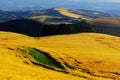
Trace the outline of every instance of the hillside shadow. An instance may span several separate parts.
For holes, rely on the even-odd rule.
[[[2,31],[13,32],[27,35],[33,37],[49,36],[53,35],[68,34],[76,33],[85,32],[92,32],[92,28],[89,24],[84,21],[77,22],[73,24],[47,24],[32,20],[28,19],[20,19],[18,20],[13,20],[3,23],[0,24],[0,31]]]
[[[41,35],[42,33],[43,27],[41,23],[36,21],[25,19],[21,19],[19,20],[13,20],[3,23],[0,24],[0,31],[5,31],[19,33],[34,37],[43,36]]]

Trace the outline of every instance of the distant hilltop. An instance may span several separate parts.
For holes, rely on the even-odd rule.
[[[94,18],[100,18],[107,17],[111,18],[112,17],[116,17],[116,14],[115,16],[110,14],[96,11],[86,10],[78,9],[78,10],[63,8],[50,8],[52,9],[37,10],[21,11],[12,11],[0,10],[0,20],[6,21],[18,19],[31,19],[40,21],[45,22],[56,22],[54,23],[59,22],[57,23],[62,22],[72,22],[78,20],[79,22],[79,19]]]
[[[109,34],[117,36],[120,36],[120,31],[119,33],[120,27],[120,22],[119,24],[120,18],[115,15],[113,15],[106,13],[96,11],[86,10],[82,10],[80,9],[76,10],[64,8],[50,8],[52,9],[39,10],[21,11],[5,11],[1,10],[0,13],[0,30],[3,31],[10,31],[14,32],[21,33],[31,36],[44,36],[60,34],[78,33],[81,32],[95,32]],[[43,24],[40,23],[44,23],[44,24],[43,26]],[[44,26],[44,28],[42,27]],[[45,27],[46,26],[48,27]]]

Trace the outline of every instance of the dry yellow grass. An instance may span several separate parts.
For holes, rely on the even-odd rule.
[[[103,80],[102,77],[115,78],[117,79],[115,80],[119,80],[120,66],[119,68],[120,64],[119,60],[120,54],[120,38],[118,37],[111,36],[102,34],[89,33],[87,34],[79,34],[69,35],[59,36],[47,37],[43,38],[39,41],[39,45],[40,43],[42,47],[43,46],[45,50],[45,51],[52,52],[50,53],[54,56],[58,56],[58,58],[63,59],[62,61],[63,61],[73,66],[73,67],[77,67],[76,70],[84,73],[87,73],[92,76],[90,77],[86,75],[84,75],[90,78],[94,76],[96,76],[100,78],[100,80]],[[47,46],[48,48],[49,49],[45,49]],[[73,72],[74,74],[74,69]],[[56,52],[56,55],[55,54]]]
[[[40,66],[36,66],[31,63],[29,59],[23,56],[21,50],[26,50],[26,47],[23,46],[31,46],[36,44],[34,44],[35,42],[33,41],[37,41],[32,38],[25,36],[13,33],[11,33],[1,32],[0,35],[0,80],[69,80],[67,79],[76,80],[80,80],[80,78],[76,76],[77,77],[70,75],[66,74],[55,71],[50,70],[42,67]]]
[[[1,49],[4,51],[0,51],[0,80],[65,80],[70,79],[81,80],[77,77],[76,77],[62,73],[57,72],[47,69],[44,68],[39,66],[40,67],[36,66],[35,66],[29,63],[29,62],[27,63],[25,63],[25,61],[27,62],[27,60],[25,60],[22,56],[20,52],[19,55],[17,51],[17,53],[6,49]]]
[[[18,34],[12,33],[0,32],[0,80],[85,80],[120,80],[120,57],[120,39],[119,37],[111,36],[103,34],[89,33],[74,34],[68,35],[63,35],[44,37],[38,38],[34,38]],[[31,63],[29,59],[30,58],[25,58],[20,51],[21,49],[25,51],[26,47],[33,47],[44,51],[47,52],[53,57],[59,61],[63,65],[64,65],[68,74],[62,73],[64,72],[59,72],[47,69],[48,68],[44,68],[41,66],[37,66]]]
[[[57,10],[58,11],[65,16],[71,17],[74,18],[80,18],[81,16],[77,14],[73,13],[72,13],[66,9],[64,8],[56,8],[53,10]]]

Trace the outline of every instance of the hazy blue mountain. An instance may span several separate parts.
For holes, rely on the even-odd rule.
[[[80,18],[78,19],[73,18],[69,16],[66,16],[62,14],[58,11],[53,8],[50,9],[38,10],[21,11],[8,11],[0,10],[0,15],[1,13],[0,18],[0,20],[6,21],[18,19],[27,19],[25,18],[30,19],[32,19],[40,21],[42,20],[42,16],[50,16],[53,18],[48,18],[44,19],[44,22],[70,22],[79,21],[80,19]],[[81,20],[83,17],[84,19],[87,18],[101,18],[106,17],[110,18],[115,17],[110,15],[111,14],[96,11],[86,10],[77,9],[79,10],[69,9],[67,9],[69,12],[77,14],[83,16],[82,18],[81,16]],[[32,18],[32,17],[36,17],[37,18]]]
[[[116,9],[112,10],[109,10],[105,12],[108,13],[112,15],[117,15],[115,16],[120,17],[120,9]]]

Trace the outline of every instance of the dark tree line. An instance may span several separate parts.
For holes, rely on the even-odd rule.
[[[84,21],[77,22],[73,24],[49,24],[43,23],[36,21],[26,19],[22,19],[20,20],[14,20],[3,23],[0,24],[0,31],[7,31],[19,33],[24,34],[35,37],[46,36],[61,34],[70,34],[74,33],[87,32],[92,32],[92,28],[91,25],[90,25]]]

